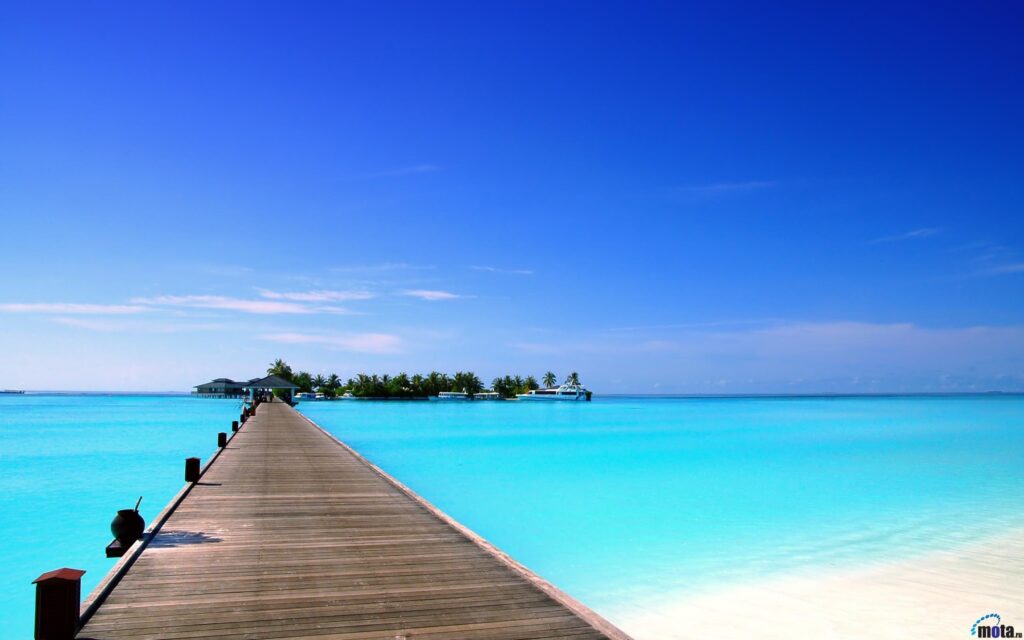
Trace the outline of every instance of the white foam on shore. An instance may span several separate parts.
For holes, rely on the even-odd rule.
[[[971,625],[983,615],[994,612],[1002,615],[1002,622],[1024,632],[1024,527],[958,549],[928,553],[910,560],[866,567],[858,570],[835,570],[832,574],[787,576],[733,586],[706,593],[651,603],[610,618],[637,640],[701,638],[791,639],[795,637],[834,638],[970,638]]]

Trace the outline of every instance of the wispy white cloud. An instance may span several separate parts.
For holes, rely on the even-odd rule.
[[[345,273],[358,273],[408,270],[432,270],[436,268],[434,265],[419,265],[402,262],[386,262],[375,264],[351,265],[339,266],[329,269],[334,272]]]
[[[461,295],[441,290],[415,289],[405,289],[400,291],[400,295],[419,298],[425,300],[433,301],[448,300],[464,297]]]
[[[634,332],[668,330],[683,330],[706,329],[755,325],[763,326],[781,322],[777,319],[750,319],[746,320],[731,320],[662,324],[610,327],[605,331],[614,332]]]
[[[968,264],[968,271],[964,276],[969,277],[988,277],[1009,275],[1024,272],[1024,263],[1019,252],[1013,247],[1001,244],[984,241],[977,241],[951,248],[949,251],[965,258]]]
[[[991,267],[980,272],[980,275],[1004,275],[1024,272],[1024,262],[1020,262],[1016,263],[1010,263]]]
[[[227,325],[220,323],[196,323],[152,321],[131,321],[102,318],[64,317],[54,317],[52,321],[57,324],[91,331],[106,332],[175,333],[220,330],[227,328]]]
[[[754,180],[750,181],[722,182],[700,185],[692,185],[681,187],[680,191],[692,193],[709,194],[717,194],[747,191],[771,188],[777,186],[777,181],[771,180]]]
[[[255,271],[250,267],[240,265],[220,264],[209,264],[207,265],[201,265],[199,268],[202,272],[219,277],[240,277],[252,274]]]
[[[142,313],[151,310],[144,303],[122,304],[92,304],[70,303],[5,303],[0,305],[0,312],[13,313],[64,314],[83,315],[118,315]]]
[[[942,230],[938,228],[919,228],[903,233],[885,236],[870,240],[868,244],[884,244],[931,237],[939,233]]]
[[[809,322],[789,321],[748,328],[700,328],[661,332],[650,337],[621,334],[566,335],[547,340],[517,343],[510,346],[523,353],[544,355],[547,359],[572,362],[574,367],[587,368],[587,362],[599,362],[606,366],[633,361],[644,362],[644,376],[659,371],[672,376],[674,389],[701,389],[710,378],[743,381],[739,388],[784,391],[789,381],[799,381],[799,388],[811,391],[937,391],[944,390],[973,391],[1006,388],[1020,389],[1024,383],[1024,326],[925,327],[914,323],[878,323],[855,321]]]
[[[258,289],[259,294],[265,298],[276,300],[285,300],[303,302],[330,302],[360,300],[366,300],[375,297],[373,293],[366,291],[313,290],[302,292],[280,292],[263,289]]]
[[[311,314],[323,313],[344,314],[350,312],[345,308],[333,306],[314,306],[291,301],[271,300],[252,300],[210,295],[166,295],[157,297],[135,298],[131,301],[136,304],[159,306],[171,306],[222,310],[256,314]]]
[[[392,177],[399,177],[422,174],[434,173],[442,170],[438,165],[427,163],[418,164],[398,167],[378,171],[356,174],[352,177],[360,179],[370,179]]]
[[[330,349],[337,350],[376,354],[388,354],[401,353],[403,349],[403,342],[399,336],[383,333],[325,334],[315,334],[287,332],[281,333],[264,334],[262,338],[268,341],[287,344],[303,344],[323,346]]]
[[[526,269],[507,269],[490,266],[473,265],[468,268],[476,271],[505,274],[522,275],[533,275],[535,271]]]

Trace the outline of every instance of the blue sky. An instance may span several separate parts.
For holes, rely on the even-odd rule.
[[[1023,10],[1019,3],[757,3],[217,3],[6,4],[0,23],[0,350],[4,355],[0,386],[36,389],[183,389],[213,376],[256,376],[276,356],[314,372],[473,370],[482,375],[579,371],[588,386],[603,392],[746,392],[1024,390],[1024,126]]]

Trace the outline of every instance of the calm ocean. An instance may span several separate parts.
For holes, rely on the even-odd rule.
[[[1024,396],[949,397],[654,399],[600,397],[589,403],[306,402],[299,409],[433,503],[569,593],[615,621],[646,600],[784,572],[817,571],[893,559],[975,541],[1024,521]],[[184,397],[0,396],[0,432],[3,436],[0,541],[4,565],[0,575],[0,637],[31,637],[32,579],[44,571],[64,565],[88,570],[82,590],[89,591],[114,562],[103,557],[111,517],[144,494],[143,515],[150,521],[182,484],[182,458],[211,454],[217,431],[228,430],[240,403]]]
[[[144,496],[140,511],[149,523],[183,485],[184,458],[192,455],[205,459],[216,450],[216,432],[230,430],[230,422],[238,417],[241,401],[197,399],[185,396],[0,395],[0,566],[0,638],[32,638],[35,588],[31,583],[40,573],[65,566],[87,570],[82,586],[84,598],[116,562],[105,558],[104,547],[113,539],[108,526],[119,508],[132,508],[140,495]]]

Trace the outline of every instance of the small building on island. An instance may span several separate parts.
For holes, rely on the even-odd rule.
[[[293,394],[300,387],[276,375],[271,375],[261,378],[254,378],[244,381],[236,381],[226,378],[219,378],[206,383],[195,386],[191,395],[208,398],[226,398],[251,399],[256,394],[263,392],[272,393],[276,392],[281,397],[290,402]]]
[[[191,395],[210,398],[241,398],[245,396],[244,387],[251,382],[257,381],[259,378],[243,381],[236,381],[226,378],[218,378],[209,382],[195,386]]]
[[[254,379],[244,384],[243,390],[247,397],[252,398],[260,394],[270,393],[279,397],[290,404],[292,403],[293,395],[299,388],[299,386],[276,375],[271,375],[258,379]]]

